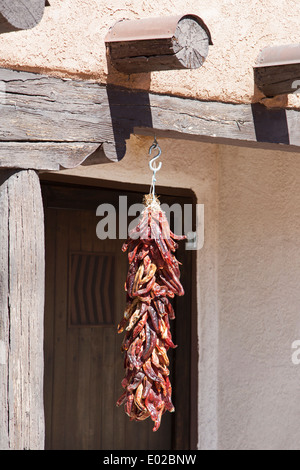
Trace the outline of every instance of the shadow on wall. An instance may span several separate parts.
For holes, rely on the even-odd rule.
[[[151,80],[151,73],[136,74],[128,75],[119,72],[112,66],[107,49],[106,55],[107,67],[106,92],[113,133],[113,140],[109,139],[83,163],[84,166],[101,163],[109,163],[122,160],[126,153],[126,140],[128,140],[136,127],[149,128],[153,128],[152,116],[149,96],[149,92]]]
[[[136,127],[149,128],[153,128],[152,115],[148,92],[136,92],[129,90],[119,88],[112,85],[107,85],[107,94],[110,111],[115,144],[115,150],[118,160],[121,160],[124,156],[126,152],[126,140],[129,139],[131,134],[133,134]]]
[[[253,120],[257,142],[271,143],[280,144],[285,144],[289,145],[290,141],[286,110],[278,108],[270,109],[259,103],[254,103],[251,105],[252,109]]]
[[[149,92],[151,81],[151,72],[128,75],[119,72],[112,66],[108,51],[106,55],[108,72],[107,77],[107,96],[109,105],[115,144],[115,151],[117,155],[117,159],[121,160],[124,156],[126,152],[126,141],[134,131],[134,127],[152,128],[153,126],[151,109],[149,97]]]
[[[253,68],[253,94],[251,107],[253,119],[254,128],[257,142],[277,144],[282,144],[291,145],[291,140],[289,130],[287,114],[285,109],[288,105],[288,100],[286,94],[271,95],[267,96],[263,87],[262,86],[260,76],[261,72],[255,65]],[[257,63],[260,61],[258,56]]]

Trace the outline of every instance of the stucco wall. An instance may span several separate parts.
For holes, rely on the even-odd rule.
[[[298,154],[161,139],[163,167],[157,175],[158,184],[193,189],[199,202],[205,205],[205,245],[197,254],[199,365],[199,394],[198,407],[199,429],[199,449],[300,449],[299,417],[300,413],[300,366],[292,363],[292,341],[300,339],[300,296],[299,292],[300,262],[300,162]],[[82,167],[62,173],[126,182],[150,183],[151,175],[148,168],[148,149],[152,139],[131,136],[126,157],[118,164],[111,163],[92,168]]]
[[[299,417],[300,413],[300,366],[292,363],[292,343],[300,338],[300,295],[299,290],[300,266],[300,155],[277,152],[262,152],[245,149],[224,147],[220,158],[219,203],[219,406],[219,447],[229,449],[300,449]]]
[[[252,69],[260,49],[268,45],[297,43],[299,41],[298,26],[300,11],[300,3],[296,0],[288,0],[284,2],[277,0],[201,0],[168,0],[164,2],[157,0],[146,1],[136,0],[115,0],[108,2],[101,0],[50,0],[51,6],[46,8],[44,17],[39,25],[31,31],[22,31],[0,35],[0,66],[49,73],[60,76],[86,78],[94,79],[102,83],[108,82],[157,92],[213,100],[236,102],[248,102],[259,99],[262,95],[254,93],[253,74]],[[214,45],[210,47],[209,55],[202,68],[195,70],[169,71],[127,76],[117,73],[111,67],[108,74],[104,38],[109,28],[122,18],[138,18],[164,16],[193,13],[202,17],[210,29]]]

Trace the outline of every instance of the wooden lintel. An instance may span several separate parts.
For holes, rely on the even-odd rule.
[[[119,140],[123,129],[124,138],[129,138],[130,134],[136,133],[191,140],[278,150],[300,151],[300,138],[298,130],[300,123],[300,114],[299,110],[283,109],[270,109],[259,103],[249,104],[236,104],[202,101],[140,92],[136,95],[132,92],[115,89],[108,89],[108,95],[110,103],[113,128]],[[120,139],[118,144],[120,149],[121,145]]]
[[[19,30],[25,30],[34,28],[41,20],[43,16],[46,3],[45,0],[0,0],[0,33],[9,32]]]
[[[62,168],[72,168],[84,162],[86,158],[98,151],[97,155],[101,154],[100,160],[108,161],[99,150],[104,142],[113,145],[112,132],[110,122],[110,114],[105,87],[101,87],[97,84],[82,81],[64,80],[32,73],[0,69],[0,105],[1,109],[0,124],[0,167],[17,168],[32,168],[38,170],[58,170]],[[116,158],[112,151],[112,159]]]
[[[177,138],[284,150],[300,151],[300,136],[298,130],[300,123],[300,114],[299,110],[283,109],[269,109],[260,104],[234,104],[204,101],[130,90],[86,81],[61,79],[31,73],[0,69],[0,168],[31,168],[37,170],[58,170],[62,168],[72,168],[80,164],[94,164],[110,161],[115,162],[121,160],[126,152],[126,143],[131,134],[143,132]]]
[[[91,155],[95,154],[99,155],[101,149],[98,144],[92,143],[46,142],[19,142],[0,142],[0,168],[20,168],[24,169],[28,168],[38,170],[59,170],[65,168],[72,168],[81,164]],[[98,159],[98,163],[102,163],[103,159]]]

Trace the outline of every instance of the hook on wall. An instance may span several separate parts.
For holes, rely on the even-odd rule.
[[[149,154],[150,156],[153,150],[158,150],[158,154],[151,158],[149,162],[149,167],[150,169],[153,173],[152,180],[152,184],[150,189],[150,193],[152,193],[153,199],[154,201],[155,197],[155,193],[156,173],[161,169],[162,163],[163,162],[159,162],[157,165],[155,162],[160,156],[161,154],[161,150],[160,146],[159,146],[155,135],[153,144],[150,146],[149,150]]]
[[[152,158],[149,162],[149,166],[152,172],[153,171],[158,171],[161,169],[162,163],[161,161],[157,166],[156,164],[154,165],[155,160],[156,160],[160,157],[161,153],[161,149],[155,137],[153,143],[149,149],[149,155],[151,155],[152,151],[153,150],[158,149],[158,154]]]

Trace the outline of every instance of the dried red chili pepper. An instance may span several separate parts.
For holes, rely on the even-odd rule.
[[[125,284],[125,290],[127,294],[126,308],[122,319],[118,327],[118,333],[127,330],[121,347],[125,355],[124,364],[126,371],[122,384],[124,391],[117,402],[117,406],[124,405],[125,413],[133,420],[140,421],[150,417],[154,423],[153,431],[159,430],[162,414],[166,411],[174,411],[171,395],[172,389],[169,377],[169,360],[167,354],[168,349],[177,347],[172,340],[169,319],[175,319],[174,311],[169,299],[177,295],[184,296],[184,290],[180,281],[179,264],[174,254],[178,246],[177,241],[185,239],[185,236],[177,236],[170,230],[167,218],[161,209],[157,198],[153,202],[152,195],[145,198],[145,208],[140,222],[130,233],[127,241],[123,244],[122,251],[128,251],[129,270]]]

